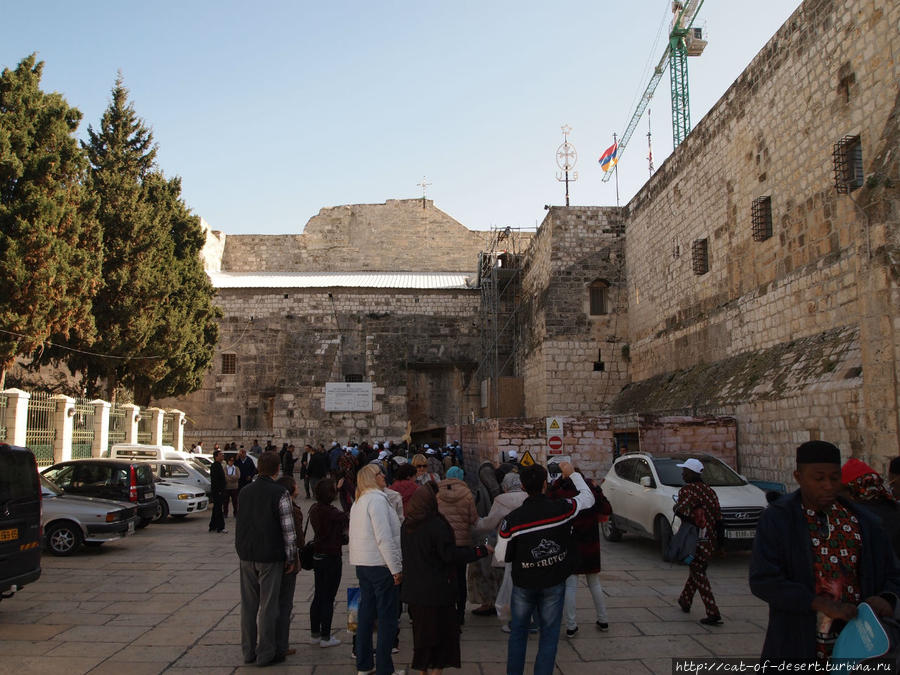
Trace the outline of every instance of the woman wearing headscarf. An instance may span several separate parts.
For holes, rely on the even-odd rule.
[[[460,667],[460,629],[456,614],[457,576],[459,566],[487,555],[490,549],[485,546],[458,548],[453,530],[448,522],[439,512],[433,483],[418,488],[407,504],[407,514],[402,529],[402,553],[407,572],[402,590],[402,600],[408,604],[413,630],[413,651],[412,668],[435,675],[447,667]]]
[[[349,551],[350,563],[355,566],[360,590],[356,640],[356,669],[369,674],[375,667],[377,675],[390,675],[394,670],[391,652],[398,627],[398,606],[397,587],[402,581],[402,563],[400,541],[400,520],[384,492],[386,483],[383,471],[378,464],[369,464],[361,468],[357,476],[356,499],[350,511],[349,536]],[[378,622],[378,640],[373,664],[372,635],[376,618]]]
[[[473,543],[471,529],[478,518],[473,495],[467,484],[463,480],[463,471],[458,467],[452,467],[448,473],[448,477],[438,483],[437,499],[438,509],[451,525],[455,536],[456,546],[461,547],[471,547]],[[458,618],[460,625],[464,624],[467,593],[467,586],[466,563],[460,563],[457,576],[458,589],[457,602]]]
[[[896,502],[879,474],[867,464],[856,458],[849,458],[841,470],[841,481],[847,492],[847,496],[854,502],[865,508],[878,517],[895,554],[900,558],[900,505]]]

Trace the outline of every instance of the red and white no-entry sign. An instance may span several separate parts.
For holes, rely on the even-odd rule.
[[[548,440],[548,446],[551,452],[556,451],[560,451],[563,445],[563,439],[559,436],[551,436]]]

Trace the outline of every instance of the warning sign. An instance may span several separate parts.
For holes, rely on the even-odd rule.
[[[560,436],[551,436],[548,440],[548,446],[549,448],[548,453],[552,455],[562,454],[563,450],[562,451],[563,441]]]
[[[519,461],[519,464],[524,467],[531,466],[536,463],[529,451],[525,451]]]
[[[563,451],[563,421],[561,417],[551,417],[546,418],[548,455],[560,455]]]

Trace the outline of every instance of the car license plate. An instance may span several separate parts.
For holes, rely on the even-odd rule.
[[[16,528],[11,528],[7,529],[0,530],[0,542],[4,542],[17,540],[19,538],[18,529]]]
[[[128,526],[127,535],[131,535],[135,533],[135,522],[132,520],[133,521],[129,522]]]
[[[725,534],[726,538],[731,539],[749,539],[754,538],[756,533],[755,529],[739,529],[737,530],[726,530]]]

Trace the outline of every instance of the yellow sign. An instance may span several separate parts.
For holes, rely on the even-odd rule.
[[[522,457],[519,461],[519,464],[524,467],[532,466],[536,463],[529,451],[525,451]]]

